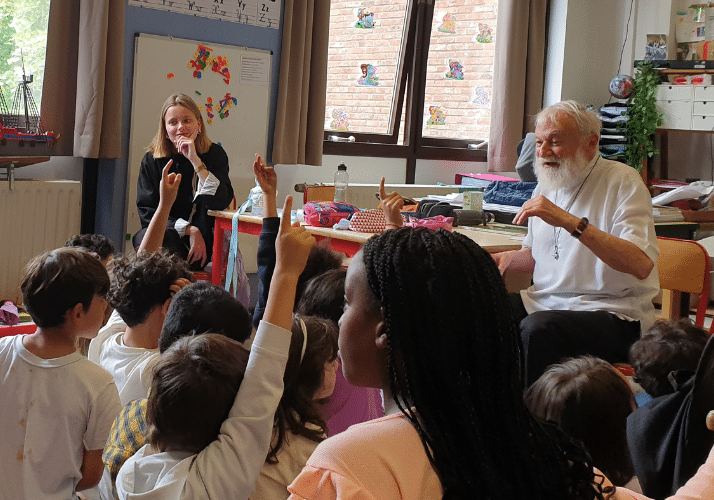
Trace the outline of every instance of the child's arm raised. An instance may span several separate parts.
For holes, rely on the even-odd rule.
[[[277,217],[277,207],[276,203],[277,187],[277,176],[273,167],[268,167],[262,159],[259,154],[256,154],[256,159],[253,166],[254,174],[263,194],[263,208],[264,212],[263,217]]]
[[[218,439],[198,454],[190,470],[181,498],[188,499],[208,498],[213,499],[248,499],[254,488],[255,482],[266,458],[272,434],[274,414],[283,392],[283,377],[290,344],[291,334],[290,330],[296,283],[315,240],[303,227],[291,227],[290,216],[292,198],[287,196],[277,240],[277,263],[271,284],[264,319],[260,324],[252,347],[245,374],[233,406],[226,421],[222,425]]]
[[[253,166],[255,177],[263,193],[263,212],[262,227],[259,239],[257,256],[258,274],[259,279],[258,294],[252,321],[253,326],[256,330],[264,313],[269,289],[276,262],[275,244],[280,224],[277,214],[276,197],[277,191],[277,176],[274,168],[266,166],[260,155],[256,154],[256,160]]]
[[[386,193],[384,183],[385,185],[385,179],[383,176],[380,183],[380,199],[382,203],[382,207],[386,221],[386,229],[396,229],[402,226],[403,222],[400,210],[404,205],[403,197],[396,192]]]
[[[290,221],[291,216],[292,196],[287,196],[285,202],[281,221],[281,225],[276,244],[277,261],[271,282],[265,313],[263,320],[290,331],[292,320],[292,313],[294,304],[297,281],[304,268],[311,249],[315,242],[315,238],[296,222],[292,227]]]
[[[176,198],[181,179],[181,174],[169,173],[173,160],[169,160],[163,170],[160,185],[160,200],[156,211],[153,215],[137,253],[146,252],[154,252],[159,250],[162,244],[171,208]]]

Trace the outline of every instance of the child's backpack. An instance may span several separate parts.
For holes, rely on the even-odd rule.
[[[342,219],[347,218],[360,209],[353,205],[341,202],[321,201],[308,202],[304,206],[304,219],[307,224],[314,226],[331,227]]]

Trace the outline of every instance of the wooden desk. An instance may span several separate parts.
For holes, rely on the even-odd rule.
[[[317,240],[329,239],[332,249],[350,256],[356,254],[367,240],[375,234],[371,233],[363,233],[346,230],[336,230],[325,227],[316,227],[302,224]],[[521,248],[521,243],[513,232],[488,229],[458,227],[453,230],[459,232],[470,238],[491,253]],[[222,256],[224,231],[232,229],[232,219],[235,212],[231,210],[217,211],[208,210],[208,215],[215,216],[213,255],[212,259],[213,263],[211,281],[220,286],[222,282],[222,265],[215,265],[224,261]],[[262,227],[262,217],[250,215],[239,215],[238,232],[256,235],[260,234]]]
[[[7,177],[9,184],[9,189],[10,191],[14,190],[14,184],[15,180],[14,175],[14,169],[17,167],[27,166],[38,163],[49,161],[50,157],[48,156],[21,156],[19,157],[0,157],[0,168],[6,168]]]

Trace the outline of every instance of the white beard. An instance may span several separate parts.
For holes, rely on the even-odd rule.
[[[589,164],[583,152],[578,150],[574,158],[558,159],[550,157],[546,158],[537,157],[535,164],[535,173],[539,183],[544,190],[556,190],[562,188],[572,188],[582,181],[587,174]],[[554,161],[559,162],[559,167],[554,167],[545,166],[544,163]]]

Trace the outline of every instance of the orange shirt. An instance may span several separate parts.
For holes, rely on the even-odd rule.
[[[347,430],[320,443],[301,473],[288,488],[291,493],[290,499],[331,500],[355,500],[400,499],[441,500],[443,495],[439,479],[428,459],[418,434],[404,415],[397,413],[352,426]]]

